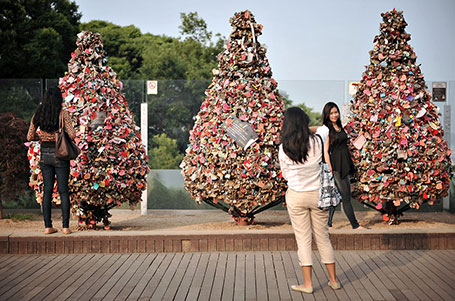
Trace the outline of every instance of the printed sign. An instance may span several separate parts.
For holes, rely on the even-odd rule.
[[[363,135],[359,135],[355,140],[353,143],[353,144],[356,148],[360,150],[364,145],[366,143],[366,139]]]
[[[248,122],[244,122],[239,119],[235,117],[229,117],[221,126],[226,129],[228,136],[235,140],[237,144],[241,146],[244,150],[254,143],[258,138],[257,134],[253,128]]]
[[[432,85],[432,89],[433,91],[432,95],[433,101],[438,102],[445,102],[446,100],[446,93],[447,83],[445,82],[433,82]]]
[[[147,94],[154,94],[154,95],[158,94],[158,92],[157,81],[152,80],[148,80],[150,81],[147,81]]]

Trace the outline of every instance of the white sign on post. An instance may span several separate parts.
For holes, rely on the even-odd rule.
[[[147,81],[147,94],[152,94],[156,95],[158,92],[158,82],[155,80],[151,80]]]

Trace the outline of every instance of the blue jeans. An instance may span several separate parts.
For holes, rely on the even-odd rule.
[[[344,212],[350,222],[353,229],[359,228],[359,224],[355,216],[353,208],[351,202],[351,192],[349,176],[344,177],[346,178],[341,179],[340,174],[335,171],[333,172],[335,183],[342,197],[342,203]],[[329,209],[329,213],[328,226],[331,227],[333,217],[336,207],[332,205]]]
[[[44,185],[43,198],[43,202],[42,202],[44,222],[46,228],[52,228],[51,209],[52,205],[51,203],[55,179],[57,176],[57,186],[61,201],[62,219],[63,228],[69,228],[70,203],[69,196],[69,189],[68,185],[70,168],[69,161],[65,161],[55,158],[55,148],[42,147],[41,152],[40,167],[42,172]]]

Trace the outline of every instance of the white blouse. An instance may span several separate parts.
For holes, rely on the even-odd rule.
[[[320,139],[315,135],[314,140],[310,138],[310,146],[307,159],[304,163],[297,163],[291,160],[285,153],[281,144],[279,148],[279,161],[283,177],[288,181],[288,187],[295,191],[312,191],[320,189],[320,164],[322,157],[322,149]]]

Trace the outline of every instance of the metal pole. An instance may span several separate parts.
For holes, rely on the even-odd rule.
[[[148,153],[148,113],[148,104],[146,101],[145,103],[141,103],[141,134],[143,145],[144,143],[145,152]],[[146,216],[147,212],[147,197],[148,185],[147,188],[143,191],[142,195],[141,208],[141,214]],[[147,180],[147,175],[146,178]]]

